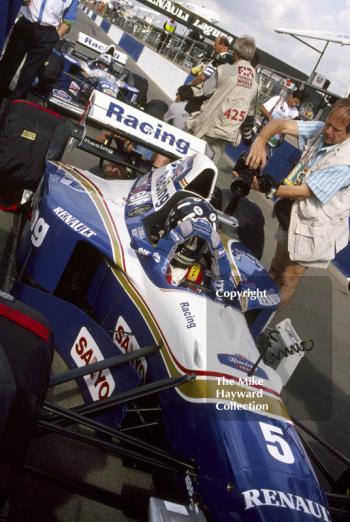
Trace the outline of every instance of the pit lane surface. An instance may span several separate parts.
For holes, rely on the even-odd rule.
[[[348,349],[349,295],[344,282],[333,269],[328,272],[313,270],[302,282],[295,298],[283,313],[279,313],[275,323],[286,317],[291,317],[293,323],[302,339],[313,339],[315,348],[306,355],[284,392],[285,399],[291,415],[303,422],[340,451],[347,455],[350,430],[349,409],[349,380],[350,354]],[[106,455],[101,451],[70,441],[52,436],[42,435],[33,442],[28,459],[29,463],[68,478],[86,480],[120,494],[123,485],[128,484],[150,491],[151,479],[149,474],[122,467],[119,460]],[[26,484],[20,488],[11,519],[17,522],[27,520],[46,521],[118,521],[141,520],[140,515],[134,517],[77,496],[73,497],[59,489],[32,479],[27,479]],[[266,199],[252,193],[251,198],[257,202],[264,211],[266,222],[266,243],[263,261],[268,266],[274,250],[273,234],[277,224],[270,218],[271,210]],[[89,18],[80,12],[78,23],[71,33],[69,38],[74,40],[78,29],[106,43],[110,43],[110,38]],[[91,168],[97,161],[83,152],[74,151],[66,156],[66,160],[83,168]],[[8,231],[14,222],[11,216],[0,213],[0,249],[3,250]],[[313,445],[336,478],[345,467],[332,459],[316,445]],[[71,406],[75,404],[76,399],[70,389],[57,390],[58,399]],[[169,101],[150,79],[148,99],[158,98]],[[228,186],[230,181],[228,171],[220,174],[220,186]],[[131,70],[141,74],[141,70],[130,60],[129,65]],[[136,493],[134,497],[135,504],[141,500]],[[7,252],[11,252],[11,244],[6,244]],[[4,269],[4,261],[0,267]]]

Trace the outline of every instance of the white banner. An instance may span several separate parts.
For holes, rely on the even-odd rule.
[[[78,43],[99,53],[103,53],[112,46],[111,45],[107,45],[88,35],[82,32],[78,33],[77,43]],[[118,51],[120,50],[115,49],[113,56],[114,61],[118,62],[122,65],[126,65],[128,57],[125,53]]]
[[[166,123],[137,109],[98,91],[94,91],[91,98],[91,106],[86,118],[91,122],[94,121],[104,128],[117,131],[122,134],[144,145],[174,157],[184,157],[196,153],[200,153],[205,154],[207,145],[205,141],[200,139]]]

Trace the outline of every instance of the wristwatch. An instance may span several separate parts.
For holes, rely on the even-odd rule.
[[[273,198],[276,194],[277,191],[279,187],[277,186],[275,187],[270,187],[272,188],[268,191],[270,192],[265,193],[266,198],[269,199],[273,199]]]

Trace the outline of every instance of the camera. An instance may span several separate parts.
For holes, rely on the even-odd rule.
[[[243,144],[247,146],[250,146],[255,135],[254,128],[254,117],[252,116],[247,116],[240,128],[242,139]]]
[[[242,152],[239,157],[233,169],[238,175],[231,184],[231,191],[239,197],[243,197],[248,195],[250,190],[252,181],[255,176],[258,178],[261,177],[260,170],[256,169],[251,169],[245,164],[247,156],[247,152]]]
[[[216,67],[220,65],[227,64],[233,65],[233,56],[231,52],[229,51],[230,52],[223,53],[215,56],[215,57],[213,60],[213,66]]]
[[[224,210],[226,214],[233,216],[238,204],[240,198],[247,196],[249,194],[253,178],[256,177],[259,185],[260,192],[263,192],[267,198],[273,198],[278,188],[279,184],[275,182],[274,178],[268,174],[261,174],[260,169],[252,169],[247,166],[245,162],[248,155],[246,152],[242,152],[239,157],[233,169],[239,175],[231,182],[231,192],[232,194],[230,202]],[[216,194],[215,197],[218,199]]]
[[[231,192],[238,198],[247,196],[249,194],[253,178],[256,177],[259,185],[260,191],[264,193],[267,198],[272,198],[275,194],[279,184],[275,182],[274,178],[268,174],[262,174],[259,169],[252,169],[247,166],[245,162],[248,154],[246,152],[242,152],[239,157],[233,169],[238,175],[231,184]]]

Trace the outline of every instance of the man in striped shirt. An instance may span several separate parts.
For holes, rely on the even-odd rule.
[[[204,67],[203,71],[198,74],[192,81],[190,85],[192,86],[196,86],[202,83],[212,76],[212,75],[216,70],[218,65],[230,62],[232,58],[229,52],[230,45],[228,39],[224,36],[218,36],[215,41],[214,46],[214,56],[212,60]]]
[[[64,36],[70,29],[76,18],[79,0],[25,0],[24,4],[20,11],[20,17],[13,27],[6,49],[0,63],[0,100],[7,96],[11,99],[22,98],[26,96],[39,69],[49,55],[59,38]],[[9,93],[9,86],[13,77],[25,56],[26,56],[14,93]]]
[[[213,76],[218,66],[227,63],[232,63],[233,56],[230,52],[230,44],[228,40],[225,36],[218,36],[215,41],[214,48],[214,56],[208,64],[203,65],[203,69],[197,74],[190,84],[193,89],[194,97],[188,104],[186,108],[187,112],[193,113],[199,111],[203,103],[212,93],[209,95],[204,95],[203,90],[204,83]]]
[[[275,188],[275,196],[281,199],[288,199],[292,201],[289,223],[285,224],[284,231],[281,225],[277,233],[277,249],[271,264],[270,274],[280,287],[281,295],[281,306],[285,305],[293,296],[298,283],[308,267],[326,268],[338,252],[347,246],[349,235],[350,187],[350,100],[344,97],[334,104],[325,122],[309,122],[289,120],[275,120],[268,123],[262,130],[254,142],[247,158],[247,164],[252,168],[264,167],[266,163],[266,144],[273,135],[279,132],[299,137],[299,146],[305,150],[300,161],[300,171],[295,185],[290,179]],[[262,191],[255,177],[252,186],[255,190]]]

